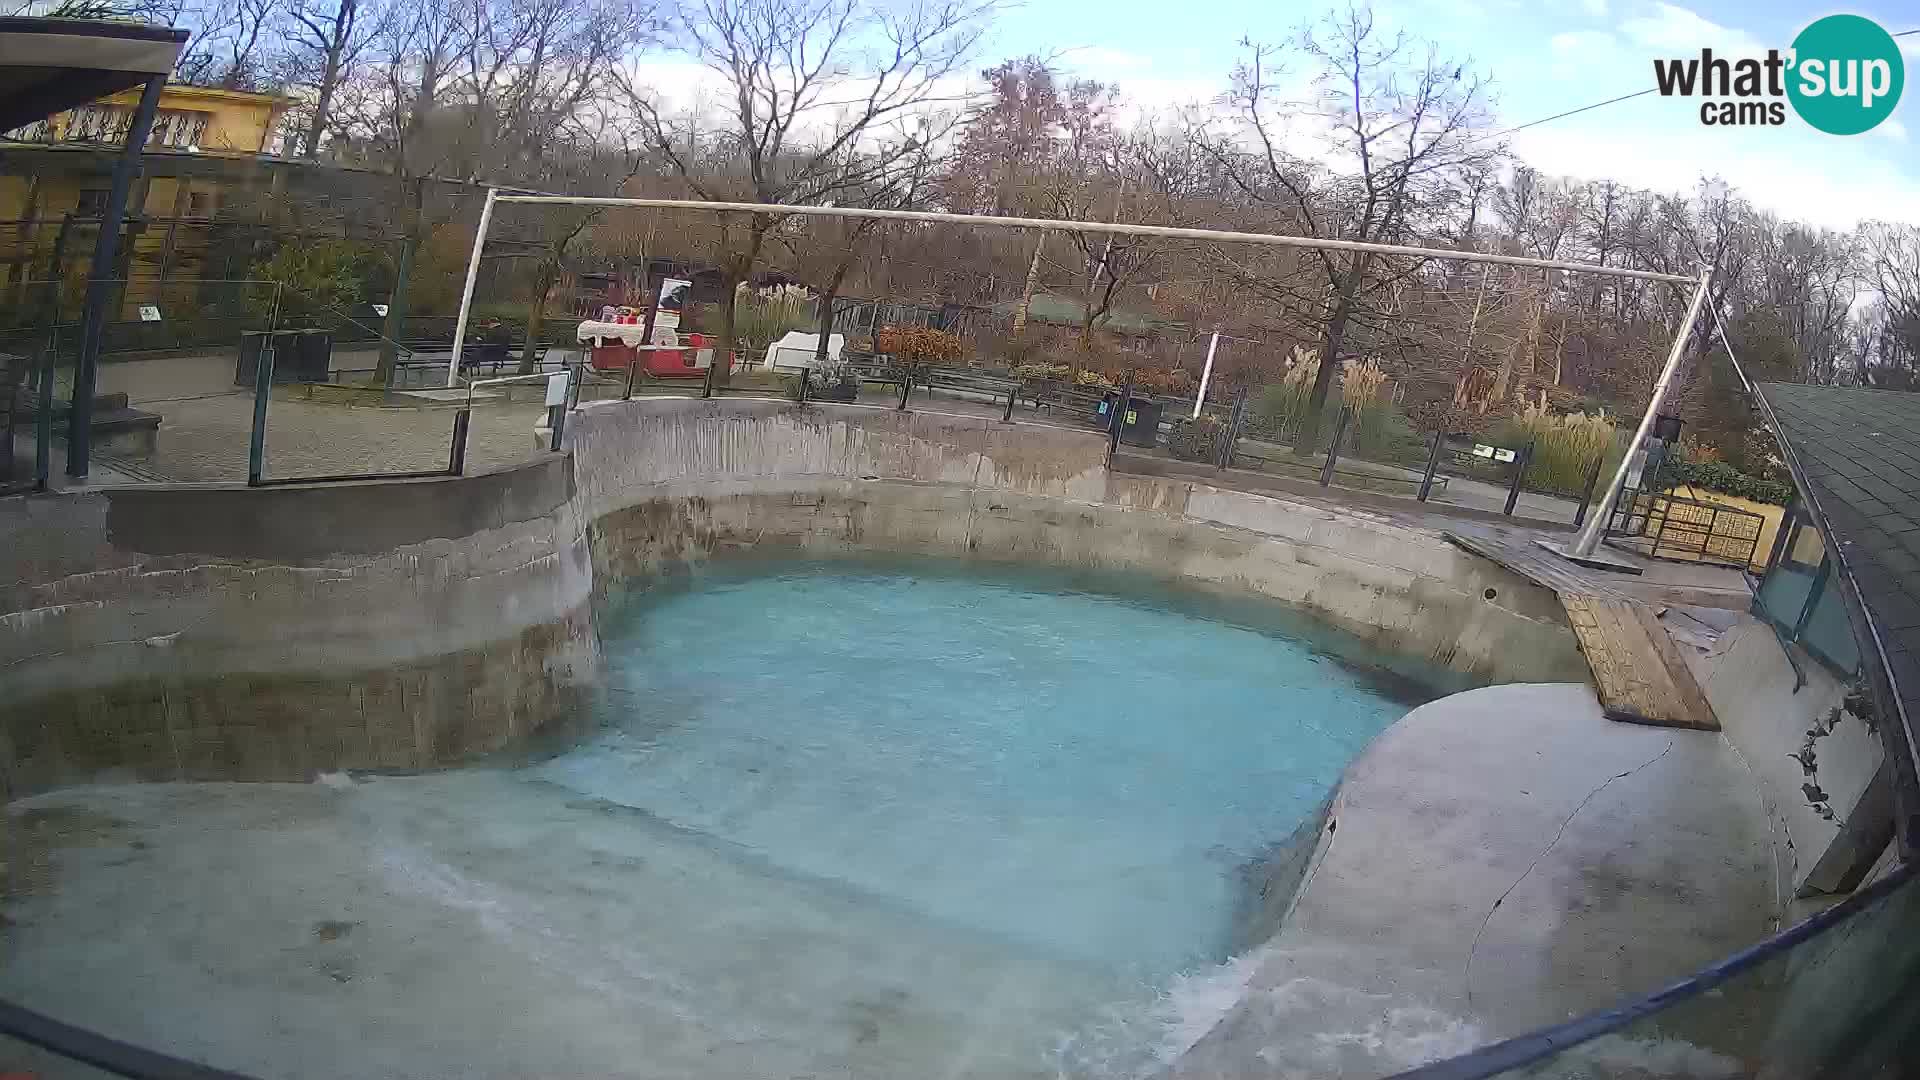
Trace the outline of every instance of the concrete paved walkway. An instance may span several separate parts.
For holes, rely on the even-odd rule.
[[[1417,709],[1379,738],[1351,768],[1336,801],[1318,864],[1309,873],[1287,926],[1246,964],[1238,1003],[1175,1065],[1176,1078],[1377,1077],[1555,1022],[1658,988],[1771,933],[1778,908],[1767,824],[1757,787],[1730,746],[1715,734],[1610,724],[1587,686],[1504,685],[1453,695]],[[1728,1000],[1709,1026],[1667,1033],[1665,1065],[1650,1061],[1635,1077],[1721,1076],[1756,1003]]]

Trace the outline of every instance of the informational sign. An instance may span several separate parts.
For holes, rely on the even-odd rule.
[[[388,316],[390,308],[388,304],[371,304],[370,306],[375,314],[383,318]]]
[[[546,383],[545,403],[547,407],[565,405],[567,401],[569,377],[567,372],[561,371],[549,376]]]
[[[1123,423],[1128,426],[1132,426],[1138,423],[1138,414],[1136,410],[1129,409],[1125,411]]]
[[[687,280],[669,278],[662,280],[654,325],[656,329],[665,328],[672,330],[678,329],[683,308],[688,300],[691,288],[691,282]]]
[[[157,305],[138,305],[139,318],[144,322],[162,322],[162,315],[160,309]]]
[[[1515,450],[1484,444],[1474,444],[1473,453],[1477,457],[1487,458],[1497,462],[1509,463],[1516,460],[1517,455]]]

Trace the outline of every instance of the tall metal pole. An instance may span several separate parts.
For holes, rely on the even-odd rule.
[[[1214,331],[1211,336],[1204,363],[1202,379],[1197,393],[1191,418],[1195,419],[1199,417],[1209,384],[1219,337],[1219,331]]]
[[[91,266],[69,412],[67,475],[84,479],[89,471],[92,408],[107,305],[117,262],[120,233],[125,220],[129,191],[147,142],[167,76],[162,74],[149,78],[127,130],[125,145],[112,173],[107,204],[103,212]]]
[[[483,206],[469,262],[456,322],[446,383],[446,388],[454,388],[457,384],[463,350],[464,336],[469,319],[472,297],[476,287],[483,247],[487,237],[494,208],[498,195],[497,189],[489,188]]]
[[[1594,553],[1610,520],[1613,508],[1622,491],[1639,447],[1643,445],[1664,402],[1708,293],[1711,276],[1710,269],[1701,274],[1690,301],[1686,316],[1677,331],[1668,357],[1656,383],[1646,411],[1600,503],[1567,549],[1567,555],[1586,558]]]

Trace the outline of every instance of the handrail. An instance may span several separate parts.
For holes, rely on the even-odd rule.
[[[572,373],[563,369],[558,371],[473,380],[468,382],[466,399],[463,407],[470,409],[473,403],[473,393],[476,387],[549,380],[557,376],[571,379]]]

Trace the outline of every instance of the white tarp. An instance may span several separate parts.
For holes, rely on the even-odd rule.
[[[764,362],[769,369],[794,371],[814,365],[819,335],[790,331],[768,348]],[[845,339],[843,334],[831,334],[828,340],[828,361],[836,364],[840,361]]]

